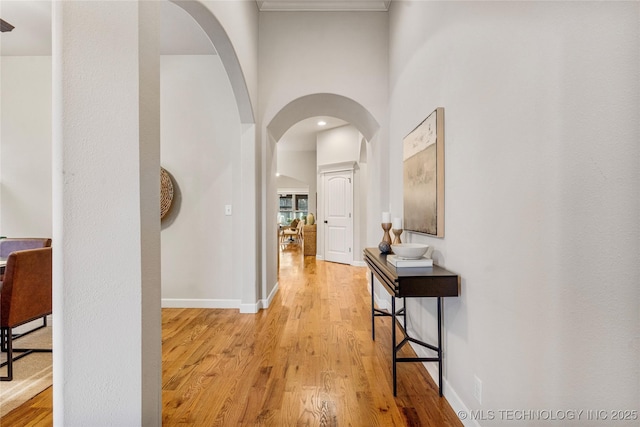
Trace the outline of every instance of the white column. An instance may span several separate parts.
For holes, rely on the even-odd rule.
[[[62,1],[53,3],[53,90],[54,318],[54,424],[58,426],[161,425],[160,221],[159,214],[159,67],[157,24],[157,2],[132,1]]]
[[[254,124],[243,124],[241,140],[241,162],[240,166],[241,172],[241,185],[240,183],[242,210],[239,215],[242,219],[241,237],[233,247],[240,250],[239,256],[234,256],[234,278],[236,282],[242,284],[240,313],[254,313],[259,310],[259,298],[266,299],[265,295],[259,296],[258,287],[258,275],[260,271],[261,259],[256,242],[259,230],[258,223],[262,218],[256,187],[256,133]]]

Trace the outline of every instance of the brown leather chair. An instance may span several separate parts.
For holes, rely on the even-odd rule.
[[[22,250],[33,249],[47,247],[51,247],[52,240],[49,238],[8,238],[4,237],[0,239],[0,258],[7,258],[11,252]],[[0,270],[0,282],[3,282],[3,275]]]
[[[52,313],[52,249],[50,247],[12,252],[8,257],[3,284],[0,293],[0,333],[1,349],[7,353],[7,361],[1,364],[0,366],[7,366],[7,376],[0,377],[1,381],[11,381],[13,377],[13,362],[34,352],[51,352],[51,349],[29,349],[13,348],[13,341],[17,338],[11,334],[13,328],[46,316]],[[13,353],[23,353],[14,358]]]
[[[0,239],[0,258],[7,258],[9,254],[15,251],[40,248],[47,247],[51,247],[52,239],[48,238],[8,238],[4,237]],[[2,283],[4,279],[4,271],[0,268],[0,290],[2,287]],[[14,339],[18,337],[30,333],[40,328],[36,328],[32,330],[19,335],[14,335]],[[44,316],[42,328],[47,326],[47,320]]]

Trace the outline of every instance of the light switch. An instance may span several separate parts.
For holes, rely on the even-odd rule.
[[[228,216],[232,215],[232,206],[230,205],[225,205],[225,215]]]

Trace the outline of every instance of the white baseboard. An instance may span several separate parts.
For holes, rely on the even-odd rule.
[[[204,308],[227,309],[236,309],[240,308],[241,302],[240,300],[224,299],[181,299],[163,298],[161,301],[161,308]]]
[[[255,303],[243,304],[241,300],[229,299],[181,299],[163,298],[161,301],[161,308],[200,308],[223,309],[239,309],[240,313],[253,314],[257,313],[260,309],[264,309],[268,308],[279,288],[279,284],[277,282],[267,299],[260,300]]]
[[[260,308],[260,302],[256,302],[258,303],[250,304],[240,304],[239,309],[240,313],[245,314],[254,314],[258,312]]]
[[[383,285],[374,278],[376,285],[374,288],[374,297],[375,303],[379,309],[384,310],[391,311],[391,304],[390,295],[388,299],[384,299],[379,296],[379,292],[375,292],[375,289]],[[370,295],[372,290],[371,287],[371,275],[367,274],[367,289]],[[385,291],[383,295],[388,295]]]
[[[470,411],[445,377],[443,375],[443,395],[446,399],[456,414],[462,413],[466,415],[470,413]],[[423,362],[423,364],[429,374],[435,383],[438,384],[439,373],[437,363],[433,362]],[[409,343],[416,353],[417,357],[434,357],[434,352],[414,343]],[[461,421],[465,427],[480,427],[480,424],[472,417],[467,416],[465,419],[461,419]]]
[[[366,267],[366,263],[363,261],[352,261],[351,264],[352,266],[361,267]]]
[[[384,310],[391,311],[391,303],[390,299],[383,299],[378,296],[378,293],[374,295],[376,305],[377,305],[379,309]]]
[[[269,295],[266,299],[264,299],[260,300],[257,304],[257,309],[266,309],[269,307],[279,288],[279,282],[276,282],[276,283]],[[257,310],[256,311],[253,313],[257,313]],[[241,313],[243,312],[241,309]]]
[[[322,255],[318,254],[316,255],[316,259],[321,261],[325,259],[324,258]]]

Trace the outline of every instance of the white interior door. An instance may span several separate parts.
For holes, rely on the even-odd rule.
[[[352,209],[353,201],[353,171],[342,171],[340,172],[331,172],[324,174],[324,224],[325,260],[328,261],[349,264],[353,261],[353,255],[352,251],[353,243]]]

